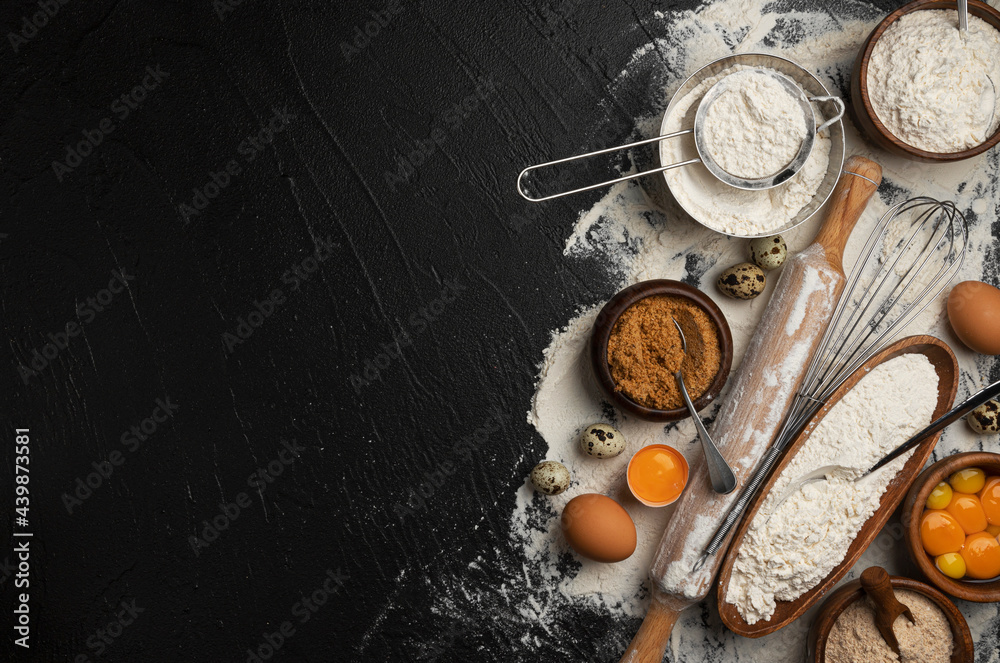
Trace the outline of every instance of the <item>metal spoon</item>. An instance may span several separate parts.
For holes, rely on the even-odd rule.
[[[857,482],[873,473],[935,434],[966,415],[979,406],[1000,395],[1000,380],[981,390],[927,426],[905,442],[895,448],[865,472],[854,477],[852,481]],[[851,468],[839,465],[828,465],[817,469],[790,482],[773,508],[772,513],[786,500],[806,484],[827,479],[832,476],[840,475],[848,477],[857,472],[857,468]]]
[[[968,32],[968,0],[958,0],[959,29],[963,36]],[[987,73],[986,78],[991,84],[993,100],[990,113],[990,118],[986,126],[986,133],[983,139],[984,141],[989,137],[989,133],[992,128],[996,109],[997,95],[996,86],[991,77]]]
[[[680,368],[674,374],[680,391],[687,408],[691,414],[702,442],[712,486],[716,493],[727,494],[735,490],[737,484],[737,480],[731,468],[722,455],[706,429],[697,412],[685,386]],[[687,353],[687,343],[682,329],[676,319],[671,318],[680,336],[683,352]]]

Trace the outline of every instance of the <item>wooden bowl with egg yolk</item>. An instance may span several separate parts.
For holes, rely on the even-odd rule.
[[[733,343],[730,327],[718,305],[705,293],[689,285],[673,280],[658,279],[639,282],[622,290],[609,300],[599,313],[593,327],[590,348],[590,356],[596,380],[608,399],[617,407],[641,419],[652,421],[677,421],[691,416],[686,407],[674,409],[654,409],[634,401],[618,389],[607,360],[608,346],[612,331],[621,315],[630,307],[646,297],[664,295],[688,300],[703,310],[709,317],[716,328],[720,345],[720,367],[706,391],[692,402],[696,411],[706,408],[718,396],[725,384],[731,369],[733,354]]]
[[[959,152],[947,153],[928,152],[907,144],[893,135],[877,117],[869,96],[868,83],[868,65],[876,43],[893,22],[905,14],[923,10],[946,9],[956,10],[955,0],[914,0],[891,13],[878,24],[862,45],[853,66],[850,87],[851,102],[849,106],[853,121],[872,142],[889,152],[912,160],[935,163],[958,161],[976,156],[992,148],[1000,142],[1000,129],[981,144]],[[978,17],[1000,31],[1000,11],[979,0],[968,0],[969,15]],[[1000,89],[998,89],[997,112],[1000,113]],[[1000,81],[994,81],[999,87]]]
[[[854,602],[866,598],[859,579],[847,583],[833,593],[824,603],[810,629],[807,641],[807,661],[814,663],[826,663],[825,652],[829,635],[835,623],[842,613]],[[924,583],[908,578],[890,575],[890,582],[894,590],[908,590],[919,593],[933,601],[944,613],[951,627],[955,643],[950,663],[974,663],[974,644],[967,621],[955,605],[939,591]]]
[[[912,485],[902,508],[902,523],[907,546],[911,557],[929,581],[945,593],[960,599],[976,602],[1000,602],[1000,579],[989,582],[969,582],[948,577],[937,568],[934,559],[924,550],[920,536],[920,524],[927,499],[933,488],[943,481],[947,481],[954,472],[968,467],[978,467],[988,475],[1000,475],[1000,454],[984,452],[968,452],[953,455],[936,462],[921,473]]]

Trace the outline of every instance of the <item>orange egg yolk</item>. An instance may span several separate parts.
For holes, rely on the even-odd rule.
[[[1000,526],[1000,477],[990,477],[979,494],[981,504],[990,525],[995,525]]]
[[[649,505],[658,506],[668,504],[676,500],[684,489],[688,478],[688,464],[680,453],[668,445],[655,444],[643,448],[634,455],[628,466],[628,484],[634,495],[641,501]]]
[[[955,492],[946,509],[957,521],[967,535],[984,531],[988,523],[982,504],[976,495]]]
[[[968,536],[960,554],[966,563],[966,572],[968,576],[978,579],[988,579],[1000,575],[1000,542],[985,531]]]
[[[941,510],[932,510],[924,512],[920,526],[920,537],[925,550],[933,557],[952,552],[958,552],[962,547],[966,539],[965,533],[958,521],[949,512]]]

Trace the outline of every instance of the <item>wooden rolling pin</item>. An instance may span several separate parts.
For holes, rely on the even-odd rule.
[[[827,215],[814,243],[787,261],[727,396],[721,401],[711,434],[743,486],[776,435],[808,366],[810,359],[826,330],[845,284],[842,261],[845,245],[855,225],[881,181],[880,165],[858,156],[849,158],[828,204]],[[658,663],[662,660],[673,626],[682,610],[699,602],[708,594],[731,539],[732,530],[721,549],[696,572],[692,569],[717,528],[725,518],[740,492],[723,495],[713,492],[703,456],[692,464],[689,483],[667,526],[650,570],[652,596],[646,617],[621,661],[635,663]]]

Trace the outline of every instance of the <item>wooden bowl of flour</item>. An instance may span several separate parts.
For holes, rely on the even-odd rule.
[[[853,121],[870,141],[889,152],[912,160],[935,163],[943,163],[963,160],[979,155],[1000,143],[1000,128],[985,142],[974,147],[957,152],[945,153],[929,152],[907,144],[891,133],[877,116],[869,96],[868,77],[868,66],[875,46],[879,39],[890,26],[903,15],[922,10],[947,9],[956,10],[956,3],[943,0],[914,0],[891,13],[879,23],[865,41],[855,60],[851,78],[849,107]],[[968,0],[969,15],[978,17],[1000,31],[1000,11],[979,0]],[[1000,87],[998,87],[997,111],[1000,115]],[[995,85],[1000,86],[1000,80],[994,80]]]
[[[835,623],[842,613],[856,601],[865,599],[865,593],[859,580],[853,580],[835,591],[824,603],[810,629],[807,641],[807,661],[814,663],[827,663],[826,651],[828,639]],[[974,659],[974,644],[967,621],[957,607],[945,596],[933,587],[913,579],[897,576],[890,576],[890,582],[894,590],[907,590],[921,594],[929,599],[941,609],[951,627],[954,642],[951,663],[972,663]]]
[[[910,486],[931,454],[941,433],[933,435],[917,446],[902,468],[887,486],[874,513],[865,523],[837,566],[811,589],[792,601],[777,601],[774,613],[770,618],[751,624],[744,619],[735,605],[727,600],[729,585],[738,555],[749,528],[779,476],[805,444],[816,427],[853,387],[874,368],[885,362],[905,354],[918,353],[927,357],[938,376],[938,399],[930,420],[935,420],[951,409],[956,395],[960,373],[956,357],[945,343],[931,336],[919,335],[902,339],[888,346],[855,371],[831,396],[790,445],[785,454],[749,507],[734,536],[718,576],[717,605],[723,622],[730,630],[745,637],[757,638],[781,629],[798,619],[848,573],[858,559],[875,539],[904,498]],[[890,536],[884,540],[891,548],[899,543]]]

